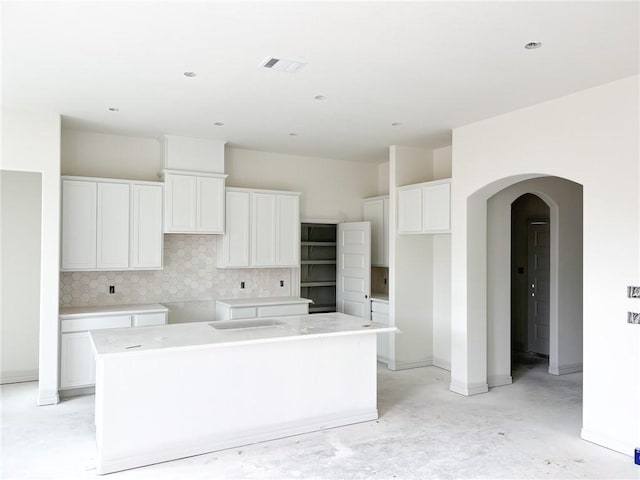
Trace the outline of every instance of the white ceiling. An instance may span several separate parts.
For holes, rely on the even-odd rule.
[[[9,107],[52,110],[62,114],[64,127],[141,136],[157,136],[163,133],[228,140],[232,146],[275,152],[376,162],[388,158],[389,144],[431,147],[448,145],[452,128],[637,73],[639,72],[639,2],[502,2],[208,2],[105,2],[63,3],[3,2],[2,103]],[[268,55],[307,62],[307,66],[294,75],[258,67]],[[531,40],[544,42],[541,49],[526,50],[522,47]],[[185,78],[184,71],[197,72],[196,78]],[[315,95],[326,95],[326,101],[314,100]],[[116,114],[108,111],[109,106],[121,109]]]

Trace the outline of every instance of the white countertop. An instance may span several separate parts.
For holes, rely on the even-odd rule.
[[[142,313],[163,313],[168,312],[167,308],[159,304],[139,304],[135,305],[122,305],[100,306],[70,307],[61,308],[59,311],[59,317],[61,320],[74,319],[95,316],[100,314],[109,315],[130,315]]]
[[[281,305],[305,303],[312,303],[312,300],[300,297],[288,296],[282,296],[278,297],[253,297],[247,298],[225,299],[219,299],[215,301],[221,304],[230,307],[247,307],[273,305]]]
[[[179,324],[172,325],[96,330],[89,332],[97,355],[124,354],[134,354],[165,349],[185,349],[219,347],[223,346],[298,340],[302,338],[309,338],[385,332],[395,332],[397,328],[367,321],[359,317],[337,313],[293,316],[267,317],[258,320],[277,320],[284,323],[277,326],[216,330],[210,324],[240,324],[247,320],[235,320]]]

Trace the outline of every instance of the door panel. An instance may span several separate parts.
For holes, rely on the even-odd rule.
[[[550,230],[548,220],[530,222],[528,228],[528,351],[549,356],[550,322]]]
[[[252,212],[251,216],[252,220],[251,231],[252,238],[251,245],[251,264],[254,266],[272,266],[276,264],[276,238],[277,216],[277,195],[273,194],[252,193]]]
[[[130,218],[130,185],[115,183],[97,183],[97,269],[115,269],[120,268],[125,269],[129,267]]]
[[[337,289],[336,293],[337,299],[336,311],[369,319],[370,315],[370,306],[369,302],[370,290],[370,275],[371,255],[370,222],[339,223],[337,234]]]

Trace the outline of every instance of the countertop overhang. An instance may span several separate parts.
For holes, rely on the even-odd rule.
[[[376,333],[395,332],[396,328],[373,322],[357,317],[340,313],[329,313],[297,316],[265,317],[273,320],[277,320],[283,324],[274,326],[216,330],[211,324],[227,324],[241,321],[235,320],[178,324],[159,326],[139,327],[89,331],[97,357],[111,355],[134,355],[163,350],[178,350],[198,348],[213,348],[262,343],[282,342],[312,338]]]
[[[300,297],[288,296],[281,296],[279,297],[255,297],[247,298],[225,299],[219,299],[215,302],[231,307],[248,307],[274,305],[283,305],[305,303],[313,303],[312,300]]]

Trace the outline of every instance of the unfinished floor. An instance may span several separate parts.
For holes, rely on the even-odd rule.
[[[464,397],[449,392],[449,372],[433,367],[394,372],[379,367],[379,420],[232,449],[108,475],[104,479],[354,479],[545,478],[640,479],[640,467],[634,465],[632,458],[580,440],[581,414],[581,374],[550,376],[542,364],[520,366],[514,373],[514,385],[492,389],[488,394]],[[75,397],[56,406],[36,407],[37,383],[2,385],[2,460],[0,479],[72,479],[95,478],[94,457],[93,396]]]

